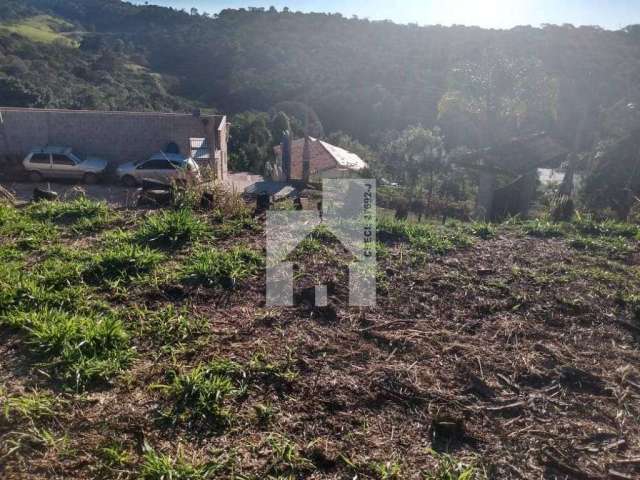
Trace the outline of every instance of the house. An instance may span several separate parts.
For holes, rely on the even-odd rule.
[[[309,181],[316,182],[324,178],[344,178],[354,176],[368,168],[367,163],[357,155],[344,149],[312,137],[299,139],[291,142],[289,178],[284,173],[276,175],[284,180],[304,180],[304,158],[305,142],[308,142],[309,176]],[[276,169],[280,172],[286,172],[286,161],[283,157],[283,145],[274,147],[276,158]]]
[[[5,169],[18,164],[32,148],[53,145],[71,147],[74,151],[103,158],[115,166],[123,163],[145,159],[158,152],[165,151],[193,157],[200,165],[211,167],[217,179],[224,180],[228,173],[227,160],[228,123],[224,115],[202,115],[197,111],[192,114],[166,113],[39,109],[0,107],[0,168]]]

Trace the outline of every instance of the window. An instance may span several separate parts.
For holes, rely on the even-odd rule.
[[[145,170],[171,170],[176,168],[167,160],[153,159],[155,160],[150,160],[139,166],[138,169]]]
[[[191,157],[197,160],[208,159],[210,155],[209,153],[210,151],[209,145],[206,138],[190,138]]]
[[[66,155],[58,154],[54,154],[52,155],[53,165],[58,166],[75,166],[75,162],[67,156]]]
[[[36,154],[32,155],[30,162],[30,163],[37,164],[49,164],[50,161],[49,154],[39,153],[41,154]]]

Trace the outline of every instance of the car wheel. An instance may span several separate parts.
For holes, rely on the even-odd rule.
[[[83,178],[84,183],[89,184],[93,184],[97,183],[98,179],[98,176],[94,173],[86,173]]]
[[[137,182],[138,183],[134,177],[129,175],[125,175],[122,179],[122,183],[126,186],[129,187],[133,187],[137,186]]]
[[[40,172],[36,171],[33,171],[29,173],[29,179],[31,182],[38,183],[42,181],[44,177],[43,176]]]

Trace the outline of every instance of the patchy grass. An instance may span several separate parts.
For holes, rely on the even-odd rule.
[[[129,336],[120,320],[111,315],[89,316],[68,313],[60,310],[42,309],[29,312],[13,312],[6,317],[5,324],[22,331],[25,336],[25,343],[33,353],[39,356],[45,366],[50,367],[56,378],[61,380],[64,384],[80,389],[95,381],[108,381],[128,366],[132,356],[132,352],[129,346]]]
[[[607,236],[594,238],[584,235],[578,235],[569,241],[570,246],[577,250],[590,252],[591,253],[601,253],[613,257],[623,257],[633,252],[635,247],[625,238],[621,236],[617,236],[611,237]]]
[[[85,285],[59,286],[55,282],[47,284],[46,278],[39,278],[33,274],[16,269],[6,265],[0,268],[4,274],[0,279],[0,324],[6,315],[14,311],[29,312],[40,309],[62,309],[68,311],[86,311],[90,309],[90,304],[93,299]]]
[[[214,236],[219,239],[225,239],[235,237],[247,231],[256,233],[261,231],[261,226],[251,217],[239,217],[237,218],[227,219],[222,221],[214,227]]]
[[[192,210],[183,209],[179,210],[167,210],[156,213],[147,218],[134,236],[134,238],[138,243],[170,249],[181,247],[188,243],[199,239],[209,233],[209,228]]]
[[[528,479],[541,472],[554,476],[553,464],[531,473],[528,466],[541,462],[536,429],[542,421],[550,435],[568,440],[555,445],[572,468],[600,477],[622,452],[600,448],[598,437],[611,429],[611,411],[619,415],[615,437],[636,438],[640,429],[633,403],[640,375],[633,363],[640,317],[639,245],[625,225],[528,222],[545,239],[549,230],[560,229],[563,238],[550,242],[526,237],[522,221],[511,225],[401,222],[381,218],[377,246],[378,305],[358,309],[348,305],[348,275],[335,237],[324,227],[317,229],[301,247],[308,254],[296,257],[294,292],[304,302],[284,308],[264,306],[262,225],[231,204],[221,213],[201,206],[149,213],[123,210],[97,230],[75,228],[82,217],[101,218],[100,206],[59,203],[21,208],[0,205],[0,328],[5,335],[0,390],[0,453],[6,478],[40,477],[124,479],[228,478],[236,480],[326,478],[477,480],[487,477],[510,478],[514,466]],[[458,433],[433,423],[436,414],[458,419],[473,442],[458,442]],[[305,303],[318,283],[327,285],[329,305],[317,308]],[[425,453],[425,445],[441,436],[457,457]],[[523,414],[507,416],[516,397],[537,399],[512,409]],[[638,476],[634,465],[619,465],[629,478]],[[623,457],[639,456],[638,448],[629,443]],[[234,286],[246,287],[230,296],[220,289]],[[592,395],[586,386],[606,385]],[[560,381],[582,388],[557,388]],[[429,426],[445,430],[428,436]],[[189,282],[215,288],[190,288]]]
[[[84,272],[84,277],[93,282],[112,281],[126,282],[136,277],[150,272],[164,259],[164,255],[147,247],[134,244],[127,244],[125,243],[102,251],[96,255],[91,263]]]
[[[160,453],[152,449],[148,449],[145,453],[139,475],[140,480],[204,480],[213,478],[220,470],[224,469],[225,465],[215,462],[210,462],[196,465],[190,462],[180,453],[175,457]]]
[[[639,227],[630,223],[618,222],[614,220],[597,221],[589,216],[580,216],[573,223],[573,225],[578,232],[585,235],[604,237],[621,237],[631,239],[637,236],[640,231]]]
[[[192,313],[186,307],[178,308],[170,304],[165,307],[153,309],[139,307],[130,312],[131,322],[138,326],[140,336],[149,339],[163,350],[170,350],[177,344],[181,343],[192,342],[206,331],[207,324],[206,319]]]
[[[469,246],[472,243],[461,229],[442,227],[426,223],[418,223],[387,218],[383,217],[378,222],[378,234],[381,241],[384,241],[386,237],[394,237],[397,239],[408,241],[415,251],[419,254],[431,253],[442,255],[446,254],[458,248]]]
[[[50,222],[39,221],[30,217],[24,210],[20,210],[10,205],[0,202],[0,238],[14,240],[16,245],[21,249],[26,250],[33,250],[45,244],[56,240],[59,234],[58,229]]]
[[[42,419],[48,419],[52,418],[56,415],[58,406],[60,402],[59,399],[48,393],[42,392],[36,389],[20,395],[10,395],[0,389],[0,408],[6,420],[14,420],[18,418],[32,422]]]
[[[385,462],[373,462],[371,465],[371,469],[375,474],[377,479],[384,480],[398,480],[402,478],[402,472],[401,465],[396,461],[389,461]]]
[[[496,230],[495,226],[489,223],[483,222],[474,222],[464,226],[466,230],[470,234],[485,240],[493,238],[496,236]]]
[[[58,224],[69,225],[74,233],[88,233],[97,231],[103,228],[116,219],[116,215],[111,211],[106,202],[100,202],[91,200],[84,197],[79,198],[68,202],[58,201],[42,201],[34,203],[27,207],[26,212],[31,218],[41,221],[49,221]]]
[[[292,440],[282,435],[276,434],[271,434],[267,439],[267,444],[271,452],[271,456],[269,470],[272,473],[277,474],[297,472],[299,473],[313,468],[313,463],[302,455],[300,447]]]
[[[225,251],[214,249],[201,249],[188,259],[184,269],[184,279],[189,282],[202,285],[217,286],[230,289],[236,287],[239,282],[256,273],[265,260],[258,252],[242,246]]]
[[[534,220],[527,221],[522,224],[523,231],[528,235],[539,238],[556,238],[563,237],[565,234],[561,225],[544,219],[536,219]]]
[[[27,18],[16,22],[6,23],[0,26],[0,34],[8,34],[12,33],[20,35],[36,42],[47,43],[59,42],[67,46],[74,47],[79,46],[77,41],[62,33],[64,31],[73,28],[71,24],[59,18],[46,15],[39,15]]]
[[[174,405],[170,414],[176,421],[192,418],[209,422],[217,427],[224,427],[228,425],[232,415],[224,406],[225,398],[239,394],[243,388],[237,384],[231,376],[239,371],[240,367],[230,362],[215,362],[197,366],[187,373],[171,373],[172,379],[169,384],[160,386],[172,400]]]
[[[475,467],[456,460],[452,456],[445,454],[441,454],[434,451],[430,451],[431,455],[437,460],[438,464],[434,472],[426,473],[425,480],[482,480],[487,477],[483,474]]]

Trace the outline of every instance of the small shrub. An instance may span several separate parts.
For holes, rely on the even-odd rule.
[[[135,236],[137,242],[159,247],[170,248],[176,248],[203,237],[209,230],[206,224],[199,219],[192,211],[185,209],[173,210],[162,211],[147,218]]]
[[[263,257],[257,252],[245,247],[235,247],[228,251],[213,250],[201,250],[189,259],[184,272],[186,280],[199,284],[215,286],[226,288],[234,288],[238,282],[254,274],[263,263]]]

